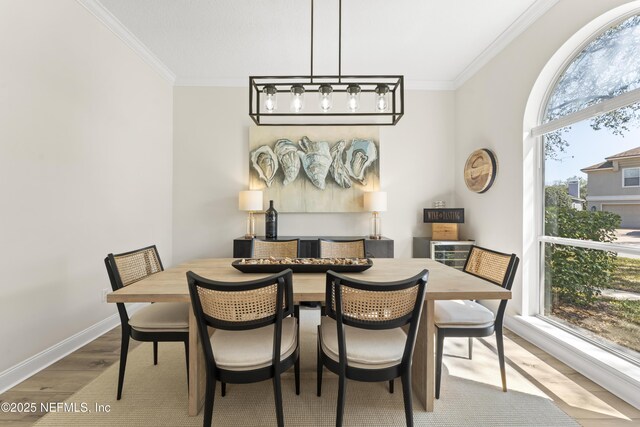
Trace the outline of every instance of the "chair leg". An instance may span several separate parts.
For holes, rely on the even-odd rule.
[[[319,397],[321,396],[322,386],[323,364],[322,360],[320,343],[320,339],[318,337],[317,348],[317,364],[316,362],[317,369],[317,396]]]
[[[276,411],[277,423],[278,427],[283,427],[284,425],[283,407],[281,389],[281,382],[280,373],[276,372],[274,376],[273,381],[275,399]]]
[[[206,384],[205,399],[204,414],[203,427],[210,427],[212,424],[212,415],[214,402],[216,381],[211,375],[207,375]]]
[[[412,395],[411,374],[411,370],[410,365],[404,374],[402,375],[401,379],[402,383],[404,404],[405,409],[406,423],[407,427],[412,427],[413,425]]]
[[[122,328],[121,347],[120,360],[117,393],[117,400],[121,400],[125,371],[128,352],[129,340],[129,329],[124,327]]]
[[[392,380],[389,380],[389,393],[393,394],[394,392],[394,379],[390,379]]]
[[[189,385],[189,347],[188,340],[186,341],[184,341],[185,353],[186,364],[187,384],[187,388]]]
[[[153,349],[154,365],[157,365],[158,363],[158,343],[159,342],[155,341],[153,343]]]
[[[504,355],[503,334],[501,329],[496,329],[496,340],[499,360],[501,375],[503,392],[507,391],[506,379],[505,360]]]
[[[436,362],[436,371],[435,398],[439,399],[440,394],[440,390],[442,369],[442,363],[444,340],[445,337],[443,333],[438,332],[437,337]]]
[[[221,381],[221,396],[224,397],[226,396],[226,383]]]
[[[346,375],[343,372],[339,377],[338,401],[337,405],[336,422],[336,427],[342,427],[343,423],[344,408],[345,404]]]
[[[472,359],[473,343],[473,337],[468,337],[468,357],[470,361]]]

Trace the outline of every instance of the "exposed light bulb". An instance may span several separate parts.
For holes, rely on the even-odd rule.
[[[319,86],[319,91],[320,109],[324,112],[328,112],[332,107],[332,96],[333,88],[329,85],[324,84]]]
[[[263,93],[265,97],[264,103],[264,107],[267,112],[271,113],[277,109],[277,91],[274,85],[266,85],[263,89]]]
[[[347,87],[347,107],[350,112],[356,112],[359,108],[359,98],[361,90],[359,85],[352,84]]]
[[[294,84],[291,88],[291,110],[296,113],[301,111],[304,106],[304,96],[305,90],[303,86],[299,84]]]
[[[387,110],[388,106],[387,95],[389,91],[389,87],[385,84],[381,84],[376,87],[375,91],[376,95],[376,108],[378,112],[383,112]]]

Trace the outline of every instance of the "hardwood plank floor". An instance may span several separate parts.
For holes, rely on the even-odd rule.
[[[564,364],[510,331],[506,331],[505,352],[509,366],[516,370],[543,392],[552,398],[559,407],[585,427],[640,426],[640,411],[610,393]],[[62,402],[102,373],[107,367],[118,363],[120,344],[120,328],[116,328],[28,379],[0,396],[0,402],[36,402],[39,408],[40,402]],[[30,426],[45,414],[38,411],[34,413],[8,413],[0,412],[0,426],[22,427]],[[493,338],[479,340],[476,345],[485,345],[494,348]],[[496,373],[487,368],[487,376],[499,376],[496,365]],[[140,344],[131,339],[130,350]],[[466,354],[461,343],[461,355]]]

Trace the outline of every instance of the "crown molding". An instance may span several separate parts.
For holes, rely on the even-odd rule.
[[[154,55],[148,47],[143,43],[132,33],[110,12],[97,0],[75,0],[93,15],[135,52],[163,78],[170,83],[174,84],[176,77],[174,73],[158,58]]]
[[[248,77],[245,79],[238,79],[228,78],[224,79],[212,78],[182,78],[178,77],[175,81],[175,86],[190,87],[248,87]],[[454,82],[450,81],[432,81],[410,80],[405,80],[405,89],[410,90],[441,91],[450,91],[455,90]]]
[[[537,0],[524,12],[504,31],[456,77],[453,83],[454,90],[458,88],[474,75],[494,57],[538,19],[560,0]]]

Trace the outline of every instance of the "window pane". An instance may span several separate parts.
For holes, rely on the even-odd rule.
[[[565,245],[545,244],[544,250],[545,262],[545,271],[544,314],[577,332],[627,355],[640,362],[640,294],[640,256],[573,247]]]
[[[544,235],[634,245],[640,245],[640,145],[640,103],[574,124],[544,136]]]
[[[590,43],[584,49],[567,68],[554,89],[547,108],[544,122],[548,122],[635,89],[640,87],[640,56],[638,52],[640,48],[640,15],[636,15],[609,29]]]

